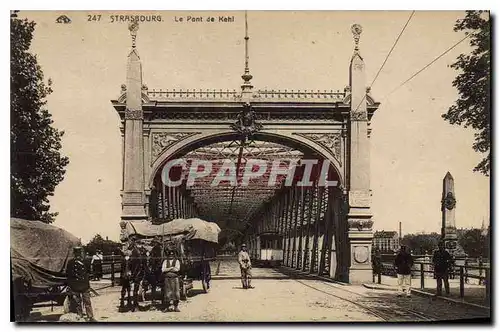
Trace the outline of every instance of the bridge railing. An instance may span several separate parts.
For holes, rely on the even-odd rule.
[[[109,280],[111,287],[115,286],[119,277],[121,270],[121,256],[112,254],[113,255],[109,255],[103,256],[102,265],[102,280]],[[94,278],[95,272],[93,267],[91,267],[90,276]]]
[[[157,100],[166,100],[197,99],[214,99],[233,100],[238,97],[240,93],[235,90],[209,89],[202,90],[188,89],[157,90],[153,89],[154,90],[148,90],[147,94],[149,98]]]
[[[182,100],[221,100],[234,101],[241,97],[241,92],[235,90],[211,89],[176,89],[168,90],[158,89],[147,90],[147,96],[153,100],[173,100],[177,101]],[[270,100],[312,100],[328,102],[338,102],[343,100],[346,94],[345,92],[330,90],[258,90],[253,92],[253,97],[257,99]]]
[[[449,275],[450,279],[454,279],[457,273],[459,280],[460,298],[464,299],[465,293],[465,286],[469,281],[469,279],[477,279],[479,285],[485,285],[485,298],[489,301],[491,285],[491,268],[490,264],[471,264],[466,259],[464,265],[452,265]],[[425,276],[432,276],[435,278],[434,264],[430,261],[419,261],[421,262],[416,262],[411,270],[413,276],[418,276],[420,280],[420,288],[425,289]],[[382,262],[382,265],[378,271],[373,270],[373,283],[377,278],[377,283],[381,284],[381,275],[396,276],[396,271],[392,263]]]

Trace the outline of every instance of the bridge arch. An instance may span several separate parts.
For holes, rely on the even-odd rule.
[[[148,182],[148,187],[152,188],[156,176],[161,170],[166,161],[181,156],[186,153],[200,147],[219,142],[238,140],[239,136],[233,131],[228,130],[222,131],[216,132],[213,131],[193,134],[172,144],[166,148],[156,157],[151,166],[151,170]],[[278,133],[262,131],[254,135],[253,140],[263,141],[281,144],[301,151],[308,154],[314,154],[330,162],[330,167],[334,170],[338,177],[340,187],[345,188],[345,178],[342,174],[343,169],[339,161],[332,151],[309,139],[299,136],[287,133]]]

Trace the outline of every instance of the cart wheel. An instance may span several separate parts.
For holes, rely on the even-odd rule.
[[[203,290],[205,293],[209,293],[207,292],[211,289],[208,288],[208,281],[206,279],[202,279],[201,282],[202,287],[203,285]]]

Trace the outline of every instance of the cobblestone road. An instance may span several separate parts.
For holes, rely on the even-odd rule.
[[[291,278],[274,270],[254,268],[254,289],[243,290],[236,274],[237,269],[230,263],[224,262],[219,269],[221,273],[213,280],[210,292],[206,294],[201,291],[201,282],[194,281],[193,295],[180,304],[180,313],[169,312],[164,313],[153,308],[148,308],[149,301],[141,303],[144,311],[118,313],[119,295],[119,287],[103,289],[99,291],[100,295],[92,298],[96,319],[102,322],[157,322],[161,321],[192,322],[210,321],[214,322],[263,321],[269,322],[360,321],[423,321],[483,317],[489,314],[463,306],[418,296],[399,298],[394,291],[371,290],[361,286],[333,284],[319,280],[301,279]],[[38,319],[47,320],[56,320],[62,309],[57,306],[52,313],[48,308],[36,309],[42,316]]]

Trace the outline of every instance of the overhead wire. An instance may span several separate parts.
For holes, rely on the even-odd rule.
[[[403,27],[400,33],[394,43],[392,47],[388,53],[384,61],[378,71],[375,77],[370,85],[370,89],[373,86],[379,75],[386,63],[388,59],[398,42],[404,32],[410,21],[415,13],[415,11],[412,11],[407,21]]]
[[[407,79],[401,83],[394,89],[383,98],[381,99],[385,99],[388,97],[393,93],[406,84],[418,75],[424,71],[428,68],[434,63],[441,58],[460,44],[465,40],[473,35],[471,34],[467,34],[467,35],[445,51],[435,58],[430,62]]]
[[[386,64],[388,59],[392,53],[399,41],[405,30],[415,13],[413,10],[409,17],[392,46],[390,50],[386,56],[385,59],[379,69],[372,82],[369,87],[369,89],[371,89],[385,65]],[[358,110],[359,106],[364,102],[366,98],[366,94],[365,93],[362,99],[355,109]]]

